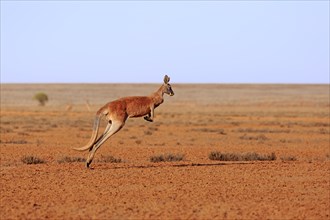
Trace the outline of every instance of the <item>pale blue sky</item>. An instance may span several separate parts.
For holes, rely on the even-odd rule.
[[[168,74],[175,83],[329,83],[329,1],[170,1],[1,1],[1,83],[16,82],[22,83],[29,82],[73,82],[96,83],[127,82],[148,83],[161,81],[164,74]]]

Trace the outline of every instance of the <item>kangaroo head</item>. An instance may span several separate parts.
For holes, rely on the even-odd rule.
[[[173,90],[172,89],[170,83],[169,85],[170,78],[170,76],[169,78],[166,74],[164,77],[163,92],[164,93],[169,94],[167,95],[173,96],[174,94]]]

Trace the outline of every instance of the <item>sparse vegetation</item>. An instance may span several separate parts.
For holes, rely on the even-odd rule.
[[[269,128],[260,129],[244,128],[246,129],[240,128],[236,130],[237,132],[242,133],[290,133],[290,130],[286,129],[279,129],[281,130],[273,129],[267,129]]]
[[[198,128],[196,129],[192,129],[192,131],[202,132],[209,133],[215,133],[223,135],[226,135],[225,131],[223,130],[225,129],[219,129],[203,128]]]
[[[86,162],[86,159],[85,158],[77,157],[73,157],[65,156],[61,158],[58,160],[58,163],[66,163],[81,162]]]
[[[324,128],[320,128],[319,131],[320,134],[329,134],[329,131],[328,130]]]
[[[276,156],[275,153],[268,154],[266,155],[262,155],[254,152],[242,153],[243,154],[237,153],[223,153],[216,151],[209,153],[209,158],[210,160],[229,161],[269,161],[276,160]]]
[[[40,93],[36,93],[33,98],[38,101],[40,106],[44,106],[48,100],[48,96],[44,93],[42,92],[38,92]]]
[[[182,154],[161,154],[159,155],[151,156],[150,159],[151,162],[165,162],[182,161],[184,159],[184,155]]]
[[[86,162],[86,159],[81,157],[74,157],[64,156],[58,160],[58,163],[69,163],[82,162]],[[110,163],[121,163],[122,161],[122,159],[113,157],[114,156],[107,156],[101,155],[101,158],[97,160],[99,161],[97,162]]]
[[[114,156],[109,155],[107,156],[101,155],[101,158],[97,161],[107,163],[121,163],[122,161],[122,159],[113,157]]]
[[[25,164],[42,164],[46,162],[42,159],[35,156],[31,156],[31,155],[29,156],[23,156],[21,159],[21,161]]]
[[[268,138],[264,135],[263,134],[256,136],[249,136],[245,134],[243,136],[239,137],[240,139],[245,140],[251,140],[264,141],[270,139]]]
[[[29,143],[25,140],[18,140],[4,141],[0,140],[0,143],[9,144],[26,144]]]

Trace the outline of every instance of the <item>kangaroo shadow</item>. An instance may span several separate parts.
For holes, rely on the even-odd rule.
[[[114,167],[104,166],[99,167],[98,165],[96,168],[97,170],[102,169],[147,169],[158,168],[173,167],[177,168],[188,167],[210,167],[214,166],[215,167],[219,166],[238,165],[244,165],[255,164],[252,162],[221,162],[217,163],[194,163],[174,164],[169,164],[171,163],[163,164],[153,164],[142,165],[122,166],[118,166]]]

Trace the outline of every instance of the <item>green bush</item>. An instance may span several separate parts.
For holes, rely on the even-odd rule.
[[[41,106],[44,106],[48,100],[48,96],[44,93],[42,92],[38,92],[40,93],[35,94],[33,98],[38,101]]]

